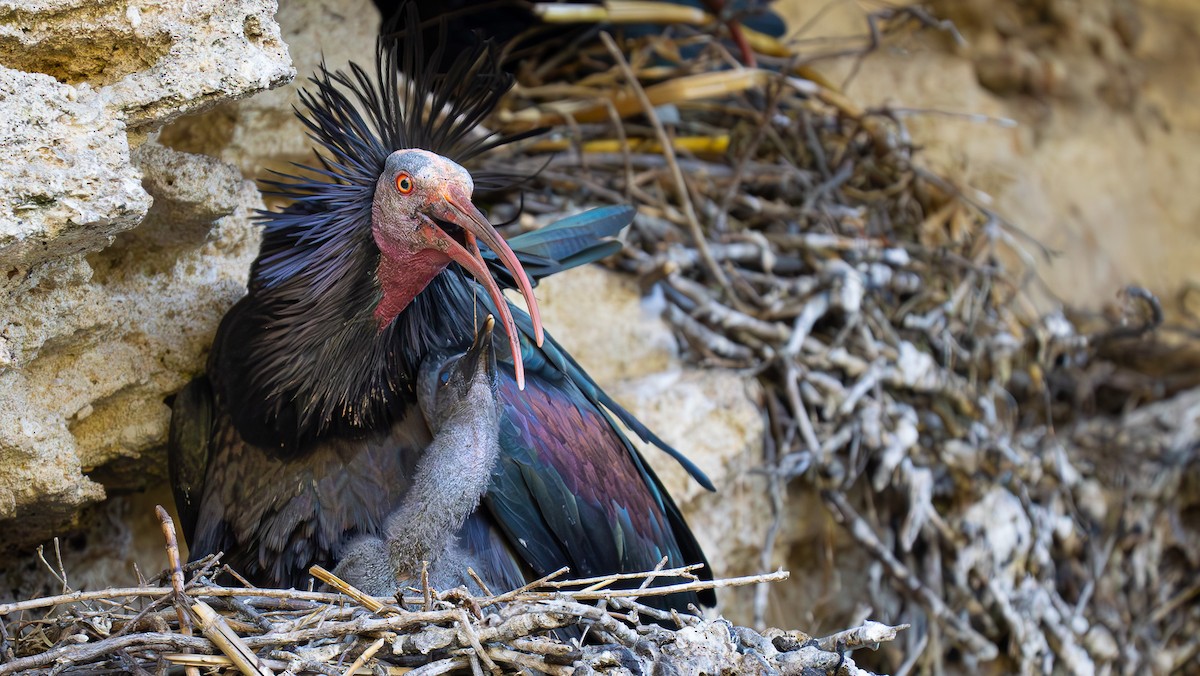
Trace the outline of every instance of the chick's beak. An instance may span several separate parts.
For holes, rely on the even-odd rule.
[[[489,271],[476,242],[481,239],[499,258],[504,267],[512,274],[528,307],[538,347],[543,344],[544,336],[538,305],[527,276],[515,254],[496,230],[472,203],[467,191],[453,184],[445,187],[441,194],[442,200],[435,212],[436,218],[457,224],[465,232],[465,246],[443,233],[438,239],[443,246],[446,255],[465,269],[487,290],[500,316],[500,320],[509,339],[518,387],[524,389],[524,372],[520,349],[519,334],[507,302],[494,278]]]
[[[496,357],[492,342],[495,320],[494,316],[489,314],[484,324],[480,329],[472,345],[458,362],[457,368],[461,370],[469,381],[482,367],[485,371],[489,382],[494,388],[497,382]]]

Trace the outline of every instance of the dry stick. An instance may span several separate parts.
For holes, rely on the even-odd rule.
[[[552,580],[569,572],[569,568],[565,566],[543,577],[528,583],[518,588],[495,597],[487,599],[480,603],[480,607],[485,607],[506,601],[530,590],[547,584]]]
[[[67,580],[67,576],[61,553],[61,540],[56,536],[53,540],[57,564],[58,562],[58,576],[62,583],[64,592],[70,588]]]
[[[377,614],[383,614],[387,606],[376,599],[346,582],[331,572],[318,565],[314,565],[309,568],[308,572],[315,578],[349,597],[367,609]]]
[[[740,191],[743,176],[751,158],[760,145],[765,132],[771,126],[771,121],[777,110],[782,86],[768,88],[768,99],[762,115],[749,140],[744,146],[743,151],[737,159],[733,169],[733,176],[720,200],[714,225],[714,229],[719,233],[727,232],[727,218],[735,197]]]
[[[1195,598],[1200,595],[1200,580],[1198,580],[1179,592],[1152,613],[1150,618],[1152,623],[1156,624],[1160,623],[1179,607],[1186,603],[1190,603]]]
[[[163,659],[173,664],[184,665],[189,665],[206,668],[220,668],[233,666],[232,661],[224,655],[202,655],[175,653],[167,653],[162,655]],[[383,673],[398,676],[410,673],[413,668],[391,666],[382,668],[378,670],[364,667],[360,664],[353,672],[348,672],[342,676],[348,676],[352,673],[358,676],[370,676],[376,673]],[[288,668],[288,662],[284,660],[264,659],[260,661],[268,667],[285,672]]]
[[[186,608],[185,601],[184,585],[185,581],[181,563],[177,537],[173,521],[167,511],[160,505],[156,505],[155,512],[159,519],[163,534],[165,539],[169,570],[169,579],[174,594],[174,605],[178,616],[180,633],[185,636],[193,636],[191,620]],[[189,666],[184,669],[187,676],[201,676],[198,667]]]
[[[191,608],[201,620],[201,630],[225,655],[229,657],[242,673],[248,676],[273,676],[273,672],[262,665],[257,657],[233,631],[219,614],[210,606],[202,601],[198,601]]]
[[[159,587],[134,587],[78,592],[0,605],[0,616],[22,611],[84,601],[128,597],[162,597],[173,593],[172,589]],[[255,597],[324,603],[338,603],[342,598],[342,594],[333,592],[313,592],[289,589],[265,589],[249,588],[245,589],[214,586],[190,588],[190,592],[192,596],[235,597]],[[405,603],[420,603],[417,599],[405,599]]]
[[[429,561],[422,561],[421,575],[421,579],[423,602],[423,610],[427,612],[432,609],[432,594],[430,586],[428,569],[429,567]]]
[[[495,660],[534,670],[538,673],[545,673],[554,676],[570,676],[576,672],[573,667],[548,663],[544,658],[500,647],[493,647],[488,650]]]
[[[200,655],[188,653],[166,653],[162,655],[162,659],[173,664],[186,665],[193,665],[199,667],[223,667],[232,666],[232,661],[227,657],[223,655]]]
[[[580,650],[571,644],[557,642],[541,638],[515,638],[511,643],[512,647],[525,652],[556,657],[556,658],[574,661],[581,656]]]
[[[696,591],[754,584],[765,581],[780,581],[788,579],[790,575],[786,570],[773,573],[705,581],[700,581],[639,590],[558,591],[552,592],[543,592],[531,591],[521,594],[518,598],[522,600],[540,600],[560,596],[576,601],[668,595],[683,592]]]
[[[651,574],[647,575],[638,588],[638,591],[644,591],[656,578],[660,576],[655,574],[663,571],[668,561],[668,557],[664,556],[655,567]],[[664,572],[663,576],[667,575]],[[588,589],[589,592],[592,589]]]
[[[154,587],[134,587],[74,593],[0,605],[0,616],[16,612],[87,600],[108,599],[126,597],[163,597],[173,592],[169,589]],[[268,598],[334,604],[339,603],[344,598],[341,593],[270,589],[245,589],[208,586],[189,589],[191,596]],[[605,592],[606,597],[632,597],[658,595],[680,591],[704,589],[755,583],[762,580],[765,576],[752,576],[649,589],[643,592],[624,590]],[[553,580],[570,571],[568,567],[564,567],[507,593],[480,601],[482,607],[511,600],[538,587],[547,586]],[[765,577],[769,579],[786,579],[786,574],[776,573]],[[402,601],[407,604],[420,604],[422,599],[406,598]],[[411,613],[414,621],[420,621],[423,615],[419,613]],[[550,592],[539,592],[542,599]],[[576,595],[580,592],[563,592],[569,595]],[[644,573],[630,577],[645,577]],[[429,615],[438,615],[436,610]]]
[[[668,561],[668,556],[663,556],[651,574],[646,576],[637,589],[643,591],[658,577],[652,573],[657,572],[661,572],[665,567]],[[609,599],[604,602],[609,604],[613,607],[619,609],[623,607],[632,611],[632,617],[636,618],[640,608],[634,607],[633,603],[623,603],[627,599]],[[590,591],[597,587],[593,586],[589,587],[583,591]],[[683,627],[682,622],[678,626]]]
[[[554,587],[586,585],[581,589],[575,591],[593,591],[605,588],[623,579],[643,579],[638,589],[643,589],[657,577],[671,576],[674,571],[662,571],[663,567],[667,561],[667,557],[663,557],[653,571],[635,574],[617,574],[599,577],[588,580],[571,580],[552,583],[546,586]],[[688,568],[694,568],[703,564],[696,564]],[[698,579],[694,576],[688,575],[693,580]]]
[[[128,650],[124,649],[120,649],[114,653],[121,664],[127,671],[135,676],[151,676],[149,672],[140,665],[135,657],[129,654]],[[193,667],[192,670],[199,675],[199,671]]]
[[[710,321],[729,331],[743,330],[764,340],[775,343],[784,342],[793,334],[788,328],[777,322],[765,321],[726,306],[717,301],[704,286],[676,272],[669,275],[667,281],[671,287],[694,302],[696,306],[692,311],[693,315]]]
[[[462,610],[424,613],[408,613],[403,616],[380,618],[362,617],[350,622],[326,623],[320,627],[239,640],[247,650],[276,645],[287,645],[311,640],[382,631],[397,631],[405,627],[443,623],[459,620]],[[480,635],[480,641],[506,641],[525,631],[562,626],[545,613],[568,614],[597,622],[598,628],[625,642],[637,642],[638,638],[615,620],[594,608],[560,598],[571,598],[569,594],[551,594],[562,599],[539,603],[526,618],[501,628],[486,628]],[[22,660],[16,666],[4,665],[0,670],[0,674],[49,664],[59,660],[77,660],[110,654],[115,649],[133,646],[146,647],[138,641],[171,648],[209,650],[209,644],[200,638],[168,635],[169,641],[161,642],[153,633],[118,637],[86,646],[73,646],[38,656],[33,660]],[[324,594],[286,590],[233,590],[221,588],[196,588],[191,592],[196,595],[277,597],[300,596],[320,599],[330,603],[339,603],[344,597],[338,594]],[[592,598],[626,598],[741,583],[751,583],[759,581],[760,577],[714,583],[695,583],[642,592],[635,590],[594,592],[587,595]],[[425,673],[442,673],[441,669],[451,669],[468,664],[461,660],[437,663]],[[169,590],[157,589],[139,589],[129,596],[162,595]],[[547,576],[548,581],[566,570]],[[505,595],[495,599],[504,600],[511,598]],[[454,641],[449,635],[440,640]],[[258,665],[267,665],[265,661],[259,660]]]
[[[623,122],[611,99],[606,99],[605,103],[611,123],[616,131],[620,145],[621,155],[623,159],[625,197],[632,203],[632,188],[634,184],[634,172],[629,145]]]
[[[427,612],[414,612],[383,618],[361,615],[352,620],[336,622],[323,622],[318,626],[267,635],[248,637],[244,640],[245,644],[252,649],[301,643],[318,639],[335,638],[352,634],[364,634],[380,632],[400,632],[407,628],[441,624],[457,621],[457,611],[453,610]],[[438,627],[440,632],[452,632],[452,630]]]
[[[725,290],[730,289],[730,284],[724,272],[714,260],[708,247],[707,241],[700,224],[688,189],[675,157],[674,149],[666,132],[640,82],[613,39],[607,32],[601,32],[599,36],[621,70],[638,100],[647,118],[654,128],[673,178],[677,195],[685,214],[696,247],[700,252],[709,273]]]
[[[270,633],[278,630],[278,628],[272,621],[240,599],[236,597],[219,597],[226,607],[235,612],[250,618],[253,623],[265,632]]]
[[[386,641],[386,638],[381,637],[374,642],[355,659],[343,673],[343,676],[351,676],[355,673],[382,648]]]
[[[467,666],[470,659],[462,655],[450,658],[444,659],[427,664],[408,672],[408,676],[438,676],[442,674],[446,674]]]
[[[164,594],[158,598],[154,599],[135,615],[133,619],[127,622],[114,636],[120,636],[131,632],[134,627],[138,626],[142,619],[151,614],[157,607],[170,600],[174,597],[174,591],[170,589],[164,589]]]
[[[251,583],[228,565],[223,566],[224,571],[231,576],[247,589],[255,589],[257,586]]]
[[[669,303],[666,309],[666,316],[669,322],[679,329],[688,338],[690,343],[710,353],[708,357],[714,361],[719,359],[746,362],[751,362],[756,355],[753,350],[714,331],[703,323],[697,320],[674,303]]]
[[[910,628],[909,624],[891,626],[872,621],[867,621],[858,627],[842,631],[823,638],[818,639],[818,647],[822,650],[830,652],[841,652],[894,640],[899,631]]]
[[[62,646],[39,654],[17,659],[0,665],[0,676],[18,673],[27,670],[40,668],[52,664],[82,664],[97,658],[107,657],[122,649],[135,648],[140,650],[157,649],[211,649],[210,643],[201,637],[186,637],[172,633],[157,633],[127,634],[91,643]]]
[[[470,567],[468,567],[467,572],[474,582],[478,585],[485,595],[489,596],[493,596],[494,594],[488,586],[474,570]]]
[[[846,527],[852,537],[875,557],[895,580],[915,595],[918,599],[949,633],[972,650],[981,661],[988,661],[996,658],[998,651],[997,646],[972,628],[945,605],[944,601],[919,579],[880,542],[867,522],[854,509],[841,492],[823,491],[822,498],[836,520]]]
[[[197,560],[181,564],[185,574],[208,568],[223,553],[219,553],[210,554]],[[164,569],[148,580],[139,579],[139,586],[153,586],[158,585],[170,578],[171,571]]]
[[[465,611],[460,609],[458,621],[461,631],[467,642],[474,650],[475,654],[484,664],[492,674],[500,674],[503,672],[484,649]]]

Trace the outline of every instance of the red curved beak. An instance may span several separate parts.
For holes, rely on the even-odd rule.
[[[506,242],[470,200],[470,196],[456,186],[448,186],[442,192],[443,204],[437,216],[462,228],[466,234],[466,247],[448,236],[438,238],[445,246],[445,254],[469,272],[488,292],[499,313],[501,322],[508,335],[514,362],[517,383],[519,388],[524,389],[524,373],[520,350],[519,335],[507,302],[481,255],[476,239],[482,240],[499,258],[504,267],[512,274],[528,307],[534,330],[536,344],[540,347],[545,339],[537,302],[526,274],[516,256]]]

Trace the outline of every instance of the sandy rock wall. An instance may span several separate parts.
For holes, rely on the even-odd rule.
[[[162,447],[170,411],[162,400],[200,369],[211,333],[225,308],[243,292],[246,267],[257,245],[247,215],[262,204],[257,191],[232,167],[211,158],[179,152],[145,139],[172,119],[288,82],[294,73],[269,0],[148,3],[46,0],[0,4],[0,254],[0,550],[19,550],[76,521],[81,508],[104,498],[107,490],[140,489],[164,473],[162,458],[144,456]]]

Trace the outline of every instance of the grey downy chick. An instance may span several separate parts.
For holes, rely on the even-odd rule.
[[[489,316],[469,350],[460,354],[432,354],[421,363],[418,380],[419,403],[434,438],[419,458],[411,486],[399,507],[386,518],[381,536],[362,536],[349,543],[333,573],[367,593],[378,596],[393,595],[403,582],[419,578],[423,562],[429,562],[431,584],[441,589],[452,587],[465,582],[465,568],[472,563],[469,556],[459,544],[458,533],[488,488],[499,453],[499,401],[497,397],[496,358],[492,344],[494,318]]]

